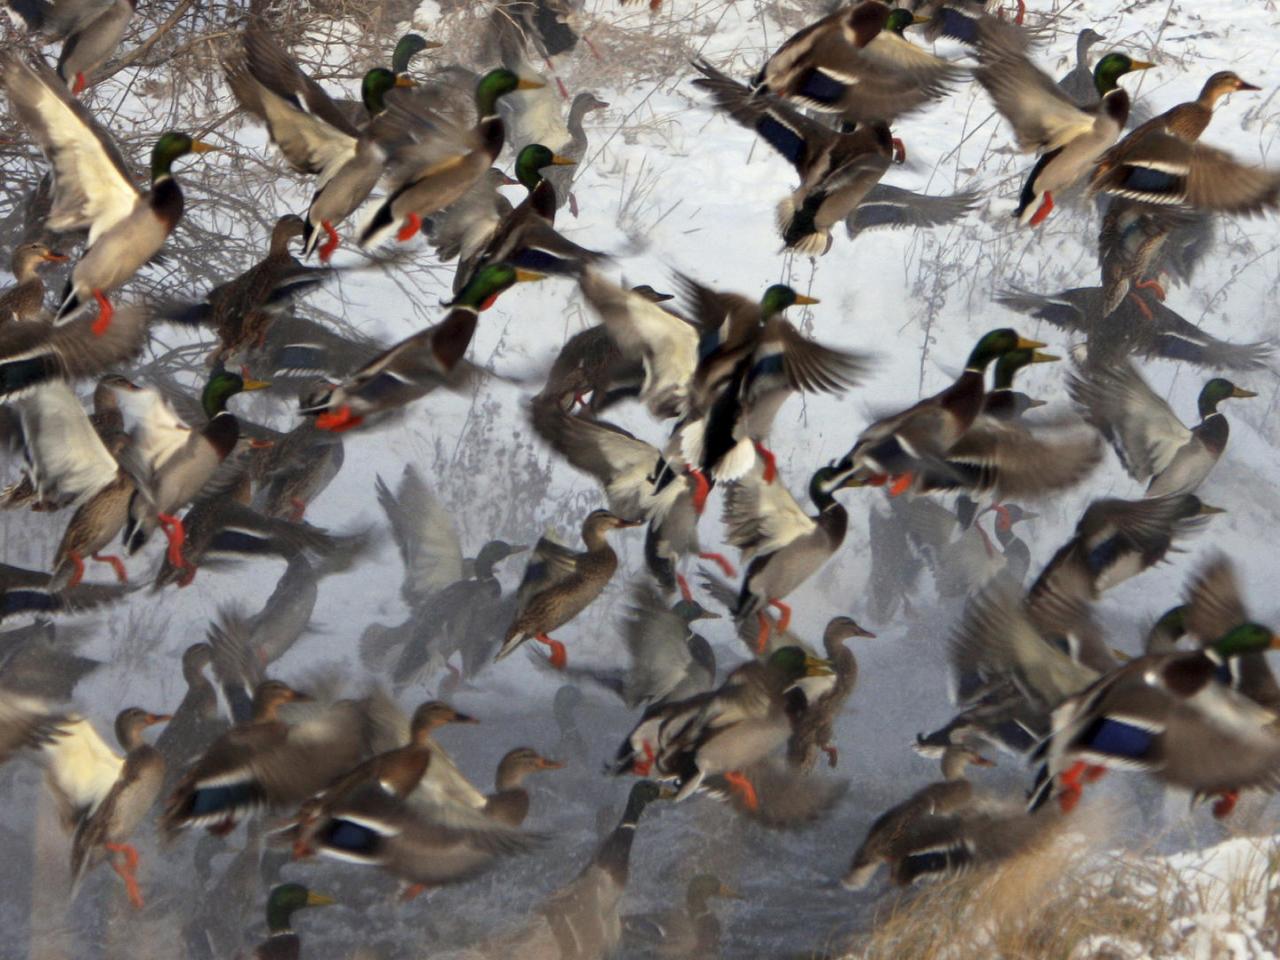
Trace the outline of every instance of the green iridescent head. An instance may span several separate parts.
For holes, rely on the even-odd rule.
[[[1252,653],[1262,653],[1272,649],[1280,649],[1280,637],[1272,633],[1267,627],[1250,621],[1235,627],[1213,642],[1212,647],[1220,656],[1227,658]]]
[[[812,656],[799,646],[790,645],[775,649],[766,662],[766,667],[788,683],[792,683],[807,677],[832,676],[834,671],[829,661]]]
[[[793,305],[808,305],[817,304],[819,300],[799,294],[789,286],[784,284],[776,284],[769,287],[764,293],[760,302],[760,307],[763,317],[767,319],[781,313]]]
[[[544,84],[522,78],[512,71],[504,68],[499,68],[490,71],[482,77],[477,86],[476,95],[476,103],[478,115],[482,119],[496,115],[497,101],[500,97],[518,90],[530,90],[543,88]]]
[[[484,311],[490,307],[500,294],[519,282],[530,282],[543,279],[543,274],[515,267],[505,263],[487,264],[479,269],[453,301],[455,305],[469,306],[479,311]]]
[[[1029,348],[1019,348],[1005,352],[998,357],[993,377],[993,389],[1010,389],[1017,371],[1030,364],[1052,362],[1059,360],[1057,356],[1040,352]]]
[[[1226,378],[1214,378],[1207,382],[1202,389],[1198,399],[1198,409],[1202,419],[1216,412],[1218,403],[1229,398],[1248,398],[1257,397],[1256,393],[1237,386]]]
[[[1148,69],[1156,65],[1149,62],[1136,60],[1123,53],[1111,52],[1099,59],[1095,65],[1093,73],[1095,87],[1101,96],[1117,88],[1119,78],[1127,73]]]
[[[287,883],[275,886],[269,894],[266,907],[268,925],[272,933],[284,932],[291,929],[291,917],[294,912],[304,908],[331,905],[337,902],[332,898],[313,891],[299,883]]]
[[[889,14],[885,22],[884,29],[902,36],[905,29],[913,24],[924,22],[925,18],[916,17],[911,11],[903,8],[895,8]]]
[[[379,66],[367,72],[362,80],[361,91],[363,103],[369,116],[375,116],[386,109],[385,97],[394,87],[411,87],[415,85],[409,77],[400,75]]]
[[[520,183],[531,191],[543,180],[541,170],[546,167],[555,166],[574,165],[575,161],[556,154],[543,144],[531,144],[524,147],[517,156],[515,166],[516,176]]]
[[[211,419],[219,413],[226,410],[228,400],[237,393],[261,390],[270,386],[269,382],[250,379],[246,379],[239,374],[220,368],[214,371],[202,392],[202,406],[207,417]]]
[[[174,161],[181,157],[190,153],[204,153],[217,149],[211,145],[195,139],[185,133],[177,131],[168,131],[161,135],[154,146],[151,159],[151,174],[153,182],[171,175],[171,168]]]
[[[1012,328],[1001,328],[987,333],[977,343],[971,352],[966,363],[966,371],[984,371],[990,363],[1012,350],[1025,349],[1033,350],[1046,345],[1041,342],[1027,339],[1020,336]]]
[[[430,41],[415,33],[409,33],[400,39],[393,51],[391,62],[391,69],[397,75],[407,73],[411,59],[424,50],[436,48],[443,46],[440,42]]]

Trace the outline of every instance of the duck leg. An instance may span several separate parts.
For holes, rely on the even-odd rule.
[[[645,756],[645,760],[633,760],[632,767],[634,774],[641,777],[647,777],[652,770],[656,757],[652,746],[647,740],[642,742],[642,749]]]
[[[706,502],[711,489],[711,483],[701,470],[694,468],[688,468],[687,473],[695,481],[695,488],[693,494],[693,504],[696,514],[701,515],[705,509]]]
[[[893,151],[893,161],[898,164],[905,164],[907,157],[907,153],[904,142],[899,138],[894,137],[891,140]]]
[[[759,809],[758,797],[754,788],[749,780],[743,773],[736,771],[729,771],[724,774],[724,779],[729,786],[731,792],[739,795],[745,807],[753,813]]]
[[[550,648],[550,663],[556,670],[563,670],[567,664],[567,652],[562,642],[552,639],[544,633],[535,634],[534,639]]]
[[[83,579],[85,571],[85,566],[81,555],[76,551],[67,551],[66,560],[72,564],[73,570],[71,577],[64,589],[69,589],[78,585]]]
[[[1230,790],[1221,792],[1218,799],[1213,805],[1212,812],[1215,819],[1224,819],[1230,815],[1234,809],[1239,799],[1239,792],[1236,790]]]
[[[1136,289],[1150,289],[1157,300],[1164,302],[1166,298],[1166,292],[1160,282],[1154,278],[1150,278],[1136,281],[1132,286]]]
[[[1138,309],[1148,321],[1154,321],[1154,315],[1140,294],[1131,289],[1128,296],[1134,303]]]
[[[328,263],[333,254],[337,249],[341,239],[330,221],[325,220],[321,222],[321,226],[327,236],[327,240],[318,250],[321,262]]]
[[[86,88],[87,84],[87,80],[83,72],[78,72],[75,76],[71,91],[72,95],[78,97]]]
[[[182,549],[186,539],[185,528],[181,520],[175,516],[158,512],[157,518],[163,529],[168,542],[168,561],[175,568],[184,569],[190,567],[186,560]]]
[[[756,652],[758,656],[763,656],[767,649],[771,630],[771,624],[769,618],[762,610],[757,613],[759,629],[756,645]]]
[[[91,292],[99,307],[99,312],[91,328],[91,332],[96,336],[102,336],[109,327],[114,314],[114,309],[102,290],[96,288]]]
[[[771,451],[761,442],[757,440],[753,442],[758,456],[763,460],[765,465],[763,473],[763,479],[766,484],[772,484],[777,477],[776,455]]]
[[[569,93],[564,83],[558,74],[550,58],[544,56],[544,62],[548,70],[552,75],[555,80],[558,90],[562,97],[566,101],[570,99]]]
[[[893,497],[900,496],[908,490],[914,481],[914,474],[910,472],[906,472],[892,477],[888,489],[888,496]]]
[[[112,568],[119,583],[128,583],[128,577],[127,572],[121,557],[114,555],[103,555],[96,553],[91,556],[94,561],[109,564]]]
[[[1054,203],[1051,191],[1046,191],[1041,204],[1029,221],[1029,225],[1033,227],[1040,225],[1050,214],[1054,208]]]
[[[428,885],[421,883],[414,883],[405,887],[399,898],[401,902],[406,903],[412,901],[428,889]]]
[[[325,411],[317,416],[315,422],[317,429],[326,430],[332,432],[344,432],[360,425],[364,418],[353,414],[349,405],[342,405],[335,410]]]
[[[686,602],[692,601],[693,597],[686,578],[680,573],[676,573],[675,577],[677,584],[683,598]]]
[[[703,552],[698,554],[699,559],[706,560],[716,563],[727,577],[734,578],[738,575],[735,568],[722,554],[718,553]]]
[[[131,903],[135,909],[142,909],[144,904],[137,881],[136,872],[139,856],[136,848],[129,844],[106,843],[104,846],[110,853],[123,855],[124,859],[123,865],[116,859],[112,858],[112,867],[125,883],[127,894]]]
[[[837,767],[839,757],[838,748],[832,744],[828,744],[821,747],[822,751],[827,754],[829,767],[833,769]]]
[[[404,223],[397,234],[397,240],[402,243],[408,242],[418,233],[421,228],[421,217],[416,213],[411,212],[406,217]]]
[[[1059,806],[1063,813],[1069,813],[1078,805],[1083,793],[1083,779],[1089,766],[1083,761],[1078,761],[1058,775],[1060,790],[1058,797]]]
[[[778,610],[781,616],[778,625],[779,632],[785,632],[788,628],[791,620],[792,610],[790,606],[778,599],[769,599],[769,605]]]
[[[290,497],[290,503],[292,508],[288,516],[289,520],[294,523],[298,523],[303,520],[307,507],[307,502],[297,496]]]

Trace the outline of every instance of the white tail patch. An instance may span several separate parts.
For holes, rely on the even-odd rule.
[[[749,438],[742,438],[737,443],[721,461],[715,471],[716,479],[722,481],[738,480],[747,474],[756,463],[757,456],[754,444]]]

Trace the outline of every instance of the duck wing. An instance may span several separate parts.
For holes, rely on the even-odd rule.
[[[57,232],[87,229],[89,247],[108,229],[125,219],[141,200],[141,193],[132,180],[119,150],[83,106],[72,97],[65,83],[43,63],[32,67],[13,55],[4,67],[4,80],[11,106],[47,158],[53,173],[53,204],[45,226]]]

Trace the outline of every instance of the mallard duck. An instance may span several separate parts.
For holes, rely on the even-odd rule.
[[[86,638],[83,631],[73,626],[64,626],[59,630],[51,620],[40,618],[27,625],[0,633],[0,689],[19,696],[56,701],[69,700],[80,682],[102,666],[104,662],[80,655],[77,651]]]
[[[288,214],[278,219],[273,229],[266,257],[235,278],[212,288],[196,303],[171,307],[161,313],[161,318],[175,323],[209,325],[217,334],[220,346],[212,356],[216,364],[250,345],[262,346],[271,323],[281,314],[289,311],[296,295],[320,284],[328,275],[327,271],[305,266],[294,257],[288,248],[292,240],[307,233],[307,224],[299,216]]]
[[[944,196],[927,195],[882,183],[877,183],[871,187],[857,207],[845,219],[846,231],[851,239],[864,232],[879,229],[921,229],[949,224],[958,220],[976,207],[979,196],[976,191],[968,190]]]
[[[1204,524],[1209,515],[1223,512],[1190,493],[1133,501],[1109,498],[1094,500],[1082,514],[1072,538],[1055,553],[1031,587],[1028,596],[1035,598],[1043,594],[1077,598],[1091,602],[1103,592],[1161,562],[1178,539],[1193,532]]]
[[[268,895],[266,906],[268,937],[256,947],[253,956],[254,960],[302,960],[301,938],[292,928],[292,916],[300,909],[331,905],[337,902],[333,898],[309,889],[299,883],[288,883],[275,886]]]
[[[527,817],[531,798],[523,785],[525,778],[536,772],[563,769],[564,763],[548,759],[530,747],[520,747],[510,751],[500,760],[495,777],[495,792],[487,795],[484,813],[491,818],[513,827],[520,827]]]
[[[1087,338],[1087,363],[1089,367],[1103,366],[1132,354],[1153,358],[1159,357],[1218,369],[1251,370],[1265,366],[1274,346],[1267,341],[1237,344],[1221,340],[1202,330],[1159,301],[1149,305],[1150,318],[1129,299],[1122,299],[1117,309],[1109,316],[1102,315],[1103,287],[1080,287],[1045,295],[1014,288],[999,292],[994,301],[1013,310],[1024,313],[1066,331],[1084,333]]]
[[[182,421],[161,394],[124,382],[120,387],[144,406],[131,431],[131,453],[137,452],[138,486],[131,497],[123,541],[130,556],[142,547],[157,525],[162,525],[169,543],[169,558],[174,567],[187,566],[181,550],[186,535],[182,521],[173,514],[204,491],[221,463],[231,455],[240,438],[239,420],[226,408],[230,398],[240,393],[265,389],[270,383],[246,378],[224,369],[216,369],[202,390],[201,405],[209,421],[198,431]]]
[[[593,857],[572,882],[554,893],[534,911],[530,919],[509,932],[498,935],[468,949],[463,955],[468,958],[503,958],[517,956],[530,960],[567,960],[572,957],[601,958],[613,955],[622,939],[621,903],[629,880],[631,851],[643,811],[657,799],[670,799],[670,792],[651,781],[642,781],[631,788],[626,807],[618,824],[604,839]]]
[[[16,693],[7,689],[0,689],[0,766],[24,749],[42,749],[64,732],[63,727],[68,718],[54,710],[51,704],[43,699]]]
[[[274,556],[287,560],[299,554],[322,558],[350,543],[308,523],[264,516],[229,494],[205,498],[193,506],[183,517],[184,537],[181,549],[183,564],[177,567],[166,552],[153,582],[153,592],[175,583],[182,587],[190,585],[198,569],[232,559]]]
[[[827,661],[831,664],[835,678],[834,685],[811,701],[795,723],[793,732],[788,743],[787,755],[790,763],[803,769],[812,769],[820,751],[826,753],[830,767],[837,767],[838,751],[834,743],[835,724],[844,705],[856,687],[858,676],[858,665],[854,654],[845,645],[846,640],[854,638],[875,638],[875,634],[865,629],[851,617],[839,616],[831,619],[824,630],[822,642]]]
[[[1029,410],[1045,405],[1045,401],[1035,399],[1013,388],[1014,378],[1018,371],[1030,365],[1058,361],[1059,357],[1029,349],[1016,349],[1002,354],[996,362],[990,388],[984,397],[981,415],[1005,422],[1019,419]]]
[[[1095,65],[1093,77],[1102,102],[1085,110],[1027,57],[1022,39],[1010,39],[1008,28],[996,21],[984,21],[978,44],[979,67],[973,74],[989,93],[996,107],[1013,128],[1019,149],[1041,154],[1024,185],[1015,214],[1020,223],[1035,226],[1046,220],[1054,205],[1053,193],[1070,187],[1092,172],[1097,161],[1117,140],[1129,116],[1130,95],[1116,84],[1122,75],[1154,66],[1115,52],[1103,56]]]
[[[1147,652],[1174,652],[1178,635],[1185,634],[1203,646],[1224,635],[1232,629],[1251,620],[1240,592],[1233,563],[1227,555],[1218,553],[1202,563],[1186,590],[1186,602],[1165,613],[1152,628],[1147,637]],[[1230,658],[1225,666],[1225,680],[1229,686],[1260,706],[1275,713],[1280,711],[1280,686],[1263,653],[1245,653]]]
[[[317,429],[313,421],[305,420],[292,430],[274,440],[270,446],[251,450],[250,475],[256,484],[253,507],[268,516],[286,518],[296,523],[303,519],[309,506],[337,476],[345,461],[345,448],[341,434]]]
[[[1188,141],[1157,127],[1125,145],[1124,153],[1102,157],[1093,172],[1090,188],[1093,192],[1159,206],[1179,206],[1201,211],[1247,216],[1259,215],[1280,205],[1280,173],[1263,168],[1243,165],[1227,152],[1198,142]]]
[[[901,34],[908,25],[925,21],[903,10],[870,0],[842,8],[798,32],[778,47],[753,81],[753,88],[795,100],[812,109],[837,114],[847,123],[890,122],[943,96],[962,75],[961,68],[907,42]]]
[[[741,900],[746,898],[713,874],[704,873],[694,876],[687,884],[684,909],[673,909],[657,913],[627,914],[622,917],[624,943],[629,946],[643,947],[655,955],[668,958],[706,958],[720,956],[721,925],[709,902],[716,899]]]
[[[44,310],[45,284],[38,271],[42,264],[52,262],[63,262],[68,259],[66,255],[57,252],[42,243],[25,243],[15,247],[11,258],[11,271],[16,281],[14,285],[0,290],[0,323],[38,319]]]
[[[652,584],[641,580],[632,588],[632,598],[621,625],[623,638],[630,660],[628,668],[564,667],[564,676],[571,680],[585,680],[614,693],[631,709],[684,699],[714,689],[716,677],[716,659],[711,645],[691,628],[695,620],[719,618],[693,599],[681,599],[672,606]]]
[[[242,35],[240,49],[224,64],[228,83],[239,104],[267,127],[271,138],[295,172],[316,177],[316,189],[305,217],[304,254],[309,256],[324,235],[328,238],[320,249],[320,259],[327,262],[341,241],[335,228],[360,206],[380,180],[389,161],[384,139],[392,137],[392,131],[382,126],[387,94],[396,87],[413,87],[412,79],[381,67],[368,71],[362,81],[361,94],[370,122],[359,130],[314,80],[307,76],[263,27],[252,27]]]
[[[568,623],[595,601],[611,579],[617,567],[617,555],[606,539],[606,533],[614,529],[638,526],[642,521],[625,519],[606,510],[594,510],[584,521],[581,533],[586,552],[574,551],[546,537],[541,538],[535,546],[518,591],[516,616],[506,631],[495,661],[505,658],[531,637],[550,648],[552,664],[558,668],[568,663],[564,645],[550,637],[549,633]]]
[[[419,34],[410,32],[401,37],[393,48],[390,60],[390,70],[397,78],[409,76],[411,61],[421,52],[444,47],[442,42],[427,39]],[[353,125],[358,127],[367,118],[368,114],[363,102],[352,100],[338,101]]]
[[[678,781],[680,788],[675,798],[681,801],[699,790],[707,777],[722,775],[730,790],[741,795],[749,809],[759,806],[753,786],[741,771],[785,744],[793,731],[795,712],[787,706],[786,693],[804,678],[833,675],[832,665],[807,653],[799,646],[784,646],[773,651],[767,659],[748,662],[734,670],[717,690],[650,708],[620,746],[612,771]]]
[[[267,680],[258,685],[253,695],[252,718],[231,728],[189,766],[167,801],[160,822],[163,831],[171,835],[181,829],[203,826],[219,837],[232,831],[239,819],[259,808],[294,806],[329,784],[335,777],[353,768],[363,755],[361,709],[354,701],[342,701],[320,710],[319,714],[292,724],[277,714],[287,704],[311,699],[279,681]]]
[[[602,382],[609,385],[622,374],[621,367],[640,364],[643,378],[639,388],[639,398],[655,417],[662,419],[681,414],[688,404],[690,385],[699,361],[699,331],[695,326],[660,305],[670,297],[653,296],[644,288],[625,289],[608,281],[598,271],[588,268],[578,277],[580,289],[586,301],[602,319],[604,329],[618,350],[616,363],[608,354],[598,360],[601,378],[589,378],[593,408],[600,409],[606,402],[607,390],[601,391]]]
[[[595,416],[624,399],[638,397],[645,381],[645,370],[642,360],[626,358],[605,324],[598,324],[576,333],[564,343],[552,364],[544,387],[534,399],[534,403],[545,404],[555,403],[570,411],[580,405]],[[672,299],[671,295],[654,293],[654,302]]]
[[[844,541],[849,514],[833,495],[847,485],[848,474],[828,465],[814,472],[808,486],[809,498],[819,512],[813,517],[806,514],[783,484],[764,482],[762,475],[753,474],[728,486],[723,515],[726,542],[738,548],[746,567],[734,615],[740,621],[755,616],[760,625],[757,653],[763,655],[768,649],[770,626],[762,608],[772,605],[782,613],[778,630],[785,632],[791,620],[791,608],[782,601],[820,569],[837,552]]]
[[[1106,38],[1090,27],[1086,27],[1077,33],[1076,44],[1076,66],[1058,81],[1058,85],[1079,107],[1092,107],[1100,101],[1100,95],[1089,60],[1089,50],[1098,43],[1105,42]]]
[[[115,721],[116,738],[126,755],[120,757],[105,742],[86,718],[70,720],[63,733],[44,746],[47,786],[58,803],[66,827],[73,832],[71,867],[73,895],[87,871],[109,856],[120,855],[124,863],[112,859],[113,868],[124,881],[131,903],[140,910],[144,904],[136,880],[138,852],[127,842],[159,796],[164,777],[164,761],[160,753],[143,739],[143,731],[149,726],[167,721],[170,717],[133,707],[120,712]]]
[[[51,585],[49,572],[26,569],[0,563],[0,618],[31,612],[46,614],[71,614],[117,602],[123,599],[130,590],[124,584],[80,584],[74,587],[59,588]]]
[[[831,229],[851,216],[868,192],[886,172],[895,156],[905,160],[900,141],[895,142],[886,123],[878,121],[862,125],[852,132],[843,134],[787,105],[781,99],[755,92],[725,75],[701,59],[693,65],[703,76],[693,81],[694,85],[711,93],[715,106],[740,124],[753,130],[792,164],[801,178],[801,185],[777,206],[777,223],[786,248],[811,257],[826,254],[832,243]]]
[[[1154,392],[1131,364],[1123,363],[1069,377],[1068,388],[1072,398],[1088,421],[1094,425],[1113,446],[1122,464],[1135,480],[1148,482],[1146,497],[1165,497],[1195,492],[1206,479],[1226,449],[1230,425],[1217,406],[1228,398],[1251,398],[1257,395],[1221,377],[1209,380],[1199,393],[1198,406],[1201,422],[1190,429],[1177,418],[1166,401]]]
[[[877,421],[863,431],[848,454],[840,462],[841,470],[853,471],[857,481],[875,483],[891,478],[890,493],[894,496],[906,491],[915,481],[915,475],[930,463],[938,463],[972,425],[981,412],[985,397],[984,382],[986,368],[1004,354],[1015,349],[1038,349],[1046,344],[1019,336],[1013,329],[1004,328],[989,332],[980,338],[968,357],[964,371],[956,381],[944,390],[915,404],[904,411]]]
[[[554,186],[542,173],[542,168],[571,165],[576,162],[555,154],[548,147],[534,143],[521,148],[516,160],[517,179],[528,191],[526,198],[497,223],[489,240],[470,261],[460,262],[454,281],[454,292],[461,290],[477,270],[490,263],[503,262],[544,273],[574,274],[581,271],[584,265],[601,259],[603,255],[575,244],[553,229],[556,207]]]
[[[1176,230],[1194,228],[1204,217],[1186,210],[1152,205],[1122,197],[1113,197],[1107,208],[1099,238],[1099,257],[1106,294],[1103,309],[1109,314],[1131,290],[1139,307],[1149,313],[1150,309],[1136,293],[1137,288],[1151,288],[1158,299],[1164,299],[1164,289],[1153,277],[1153,269],[1170,235]],[[1101,165],[1121,164],[1130,150],[1141,144],[1149,133],[1162,132],[1190,143],[1197,142],[1212,119],[1214,107],[1218,100],[1232,92],[1260,89],[1243,81],[1232,71],[1220,71],[1208,79],[1196,100],[1182,103],[1137,127],[1102,158]]]
[[[783,315],[789,306],[817,303],[781,283],[768,288],[757,305],[736,294],[717,293],[683,276],[681,281],[703,333],[699,347],[699,363],[690,386],[690,412],[675,430],[671,443],[694,474],[696,483],[695,506],[700,512],[712,482],[743,477],[759,459],[764,465],[763,480],[771,484],[776,474],[776,458],[764,443],[782,404],[796,392],[840,393],[858,384],[872,366],[869,354],[834,348],[808,338]]]
[[[172,164],[183,155],[207,152],[215,148],[182,132],[168,131],[160,136],[151,153],[151,189],[145,194],[136,187],[115,144],[44,64],[32,66],[11,55],[4,68],[4,80],[11,106],[45,156],[54,172],[53,208],[44,226],[58,233],[88,229],[87,247],[73,268],[56,319],[67,319],[91,299],[97,301],[98,313],[92,328],[99,336],[109,328],[114,310],[106,295],[125,283],[158,253],[183,214],[183,193],[172,173]]]
[[[136,8],[135,0],[30,0],[11,0],[8,7],[24,20],[29,30],[63,41],[57,64],[57,75],[70,87],[72,95],[79,95],[87,86],[88,78],[114,54],[124,36]]]
[[[484,75],[476,86],[475,100],[477,125],[464,130],[423,102],[403,100],[390,105],[387,119],[398,131],[421,138],[396,149],[393,159],[395,186],[360,233],[360,245],[367,248],[377,244],[397,223],[402,224],[396,238],[404,243],[420,231],[423,219],[451,205],[491,168],[505,142],[505,127],[496,107],[500,98],[517,90],[540,88],[541,84],[519,77],[510,70],[499,68]]]
[[[531,404],[531,422],[537,434],[574,467],[592,476],[604,488],[610,509],[619,516],[638,518],[649,523],[645,543],[646,564],[664,590],[674,589],[678,582],[688,591],[678,567],[684,556],[695,555],[729,565],[719,554],[702,552],[697,531],[699,515],[693,502],[697,484],[687,473],[671,471],[659,449],[610,423],[564,412],[558,404],[541,401]]]
[[[1164,783],[1220,798],[1213,811],[1224,818],[1234,806],[1239,790],[1247,788],[1277,789],[1276,770],[1280,760],[1280,725],[1275,714],[1216,680],[1220,669],[1234,658],[1280,648],[1280,638],[1258,623],[1244,622],[1197,650],[1139,657],[1107,673],[1053,710],[1053,731],[1033,755],[1042,762],[1029,806],[1036,810],[1055,795],[1063,812],[1069,812],[1079,801],[1085,783],[1094,781],[1110,768],[1148,772]]]
[[[548,145],[553,147],[558,154],[574,161],[575,166],[552,167],[545,175],[554,189],[556,206],[560,208],[568,204],[572,216],[579,217],[579,208],[577,198],[571,188],[577,173],[576,165],[586,156],[589,143],[584,124],[587,114],[608,109],[611,104],[588,90],[574,95],[565,122],[565,131],[568,135],[568,140]],[[547,142],[545,138],[535,138],[535,142]]]
[[[176,784],[184,765],[192,758],[204,753],[218,736],[225,732],[227,724],[220,716],[217,692],[204,672],[212,661],[212,647],[206,641],[187,646],[181,657],[181,672],[188,689],[154,744],[165,761],[165,785],[171,790]]]
[[[448,380],[463,359],[476,329],[480,312],[490,307],[500,294],[517,283],[540,280],[543,275],[504,264],[491,264],[480,270],[453,301],[449,312],[440,323],[412,335],[384,351],[337,385],[324,388],[303,398],[299,411],[305,415],[314,415],[316,428],[332,431],[345,431],[361,425],[369,417],[402,407],[426,395]]]
[[[872,825],[841,882],[849,890],[863,890],[883,863],[889,867],[892,883],[904,886],[923,880],[961,874],[977,866],[1001,861],[1021,852],[1042,836],[1055,819],[1049,812],[1031,817],[1008,801],[981,794],[965,776],[966,765],[991,766],[992,762],[967,746],[948,746],[943,753],[944,780],[924,787],[907,800],[884,813]]]
[[[437,751],[425,746],[426,734],[420,734],[422,709],[415,716],[415,743],[369,761],[301,808],[295,854],[313,853],[351,863],[376,866],[413,884],[406,896],[412,897],[421,889],[463,881],[495,867],[503,857],[528,852],[540,841],[536,835],[525,833],[486,813],[487,798],[481,797],[480,807],[459,802],[430,784]]]

